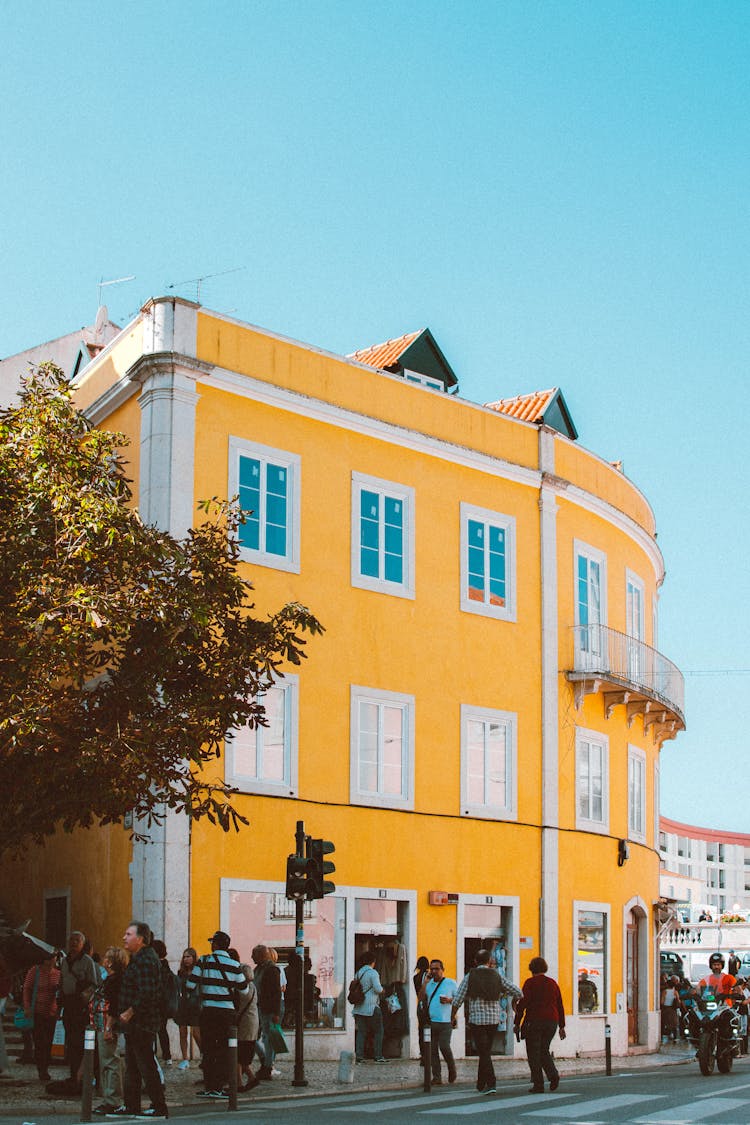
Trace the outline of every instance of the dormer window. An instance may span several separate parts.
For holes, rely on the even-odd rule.
[[[424,386],[430,389],[436,390],[441,392],[445,390],[445,384],[440,380],[405,368],[403,374],[404,380]]]

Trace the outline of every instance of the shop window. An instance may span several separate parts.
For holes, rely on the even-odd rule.
[[[414,573],[414,489],[353,472],[352,479],[352,544],[351,581],[354,586],[397,596],[413,598],[415,594]]]
[[[630,746],[628,750],[628,830],[630,839],[640,842],[645,843],[646,807],[646,760],[645,753],[640,749]]]
[[[346,1019],[345,924],[346,902],[344,898],[327,896],[323,899],[306,905],[304,924],[305,957],[303,966],[305,997],[305,1028],[343,1029]],[[279,964],[284,968],[287,978],[283,1024],[287,1028],[295,1027],[297,989],[301,976],[298,958],[295,952],[295,925],[294,908],[285,910],[279,893],[248,889],[230,889],[228,896],[228,918],[226,929],[231,934],[242,961],[252,965],[251,951],[254,944],[264,944],[276,950]]]
[[[516,621],[516,589],[515,518],[461,503],[461,610],[511,621]]]
[[[353,804],[365,804],[396,808],[413,808],[414,730],[414,697],[353,686],[351,690],[351,743],[350,798]]]
[[[599,909],[589,909],[578,906],[576,910],[576,974],[578,983],[577,994],[578,1015],[595,1015],[607,1013],[607,991],[608,919],[606,911]]]
[[[461,706],[461,815],[468,816],[513,819],[517,816],[517,803],[516,799],[517,715],[507,712]]]
[[[254,727],[246,726],[226,733],[226,781],[243,791],[296,796],[298,784],[298,741],[297,737],[298,675],[288,674],[260,697],[264,707],[267,724]]]
[[[240,556],[243,560],[257,564],[298,573],[300,568],[299,549],[299,507],[300,459],[297,455],[231,437],[229,441],[230,460],[229,469],[229,493],[239,496],[239,504],[245,514],[245,521],[238,529]]]
[[[595,732],[578,729],[576,739],[576,827],[603,832],[608,831],[609,818],[608,765],[608,742],[607,737]]]

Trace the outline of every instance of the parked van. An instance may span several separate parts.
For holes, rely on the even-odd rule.
[[[674,952],[661,950],[660,953],[660,972],[669,976],[676,975],[682,977],[684,974],[684,967],[683,958],[678,954]]]

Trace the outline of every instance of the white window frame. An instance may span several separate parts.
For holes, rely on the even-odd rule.
[[[280,555],[269,552],[262,547],[258,550],[239,544],[240,559],[253,564],[294,573],[300,573],[300,517],[301,459],[299,455],[233,436],[229,437],[229,496],[236,496],[239,492],[239,463],[242,456],[259,460],[263,464],[282,465],[287,471],[287,535],[286,554]],[[260,517],[262,529],[265,516],[261,512]]]
[[[628,771],[627,783],[628,805],[628,838],[632,841],[645,844],[647,833],[646,821],[647,799],[647,761],[645,752],[641,749],[629,744],[628,749],[627,767]],[[635,822],[635,810],[632,791],[633,773],[637,771],[640,776],[640,829]]]
[[[351,582],[354,587],[411,599],[415,598],[415,488],[353,471],[352,476],[351,511]],[[365,575],[361,573],[361,494],[364,490],[375,492],[382,498],[388,497],[400,500],[403,506],[403,577],[401,582],[393,582],[384,578]]]
[[[235,760],[234,741],[234,732],[230,730],[225,737],[225,782],[238,788],[241,792],[298,797],[299,738],[298,733],[299,717],[299,675],[288,672],[274,683],[273,688],[284,692],[284,778],[278,781],[259,778],[240,772]],[[257,739],[262,740],[266,728],[261,726],[248,732]]]
[[[658,849],[660,837],[660,764],[658,760],[654,763],[653,772],[653,844],[655,849]],[[668,836],[667,839],[672,840],[673,836]]]
[[[460,812],[462,816],[501,820],[517,820],[517,731],[518,719],[516,713],[488,708],[479,708],[468,705],[461,705],[461,747]],[[506,730],[506,785],[507,799],[505,805],[494,805],[487,803],[476,804],[469,801],[468,754],[468,731],[470,722],[495,723],[503,725]]]
[[[462,502],[460,508],[460,582],[460,607],[463,611],[502,620],[516,622],[516,522],[515,517]],[[469,598],[468,530],[470,520],[501,528],[505,533],[506,594],[504,606],[492,605],[485,601],[480,602]]]
[[[351,685],[350,698],[350,804],[395,809],[410,809],[414,808],[415,700],[413,695],[385,691],[358,685]],[[400,796],[374,792],[362,792],[359,787],[360,738],[360,703],[392,706],[402,711],[402,787]]]
[[[597,731],[584,728],[576,727],[575,781],[575,803],[576,825],[578,829],[608,834],[609,830],[610,786],[609,781],[609,740],[607,736]],[[602,820],[600,821],[581,815],[579,811],[579,755],[583,741],[600,745],[602,749]]]
[[[439,379],[416,372],[411,369],[404,369],[403,378],[408,382],[441,392],[445,392],[445,384]]]
[[[611,905],[608,903],[573,900],[573,967],[572,978],[574,983],[573,996],[573,1013],[584,1019],[599,1019],[610,1014],[609,999],[611,984],[610,980],[612,967],[611,956]],[[605,919],[605,928],[606,934],[603,952],[603,964],[605,976],[604,989],[599,989],[600,997],[600,1011],[595,1013],[583,1013],[579,1011],[578,1000],[578,949],[579,919],[580,913],[591,912],[601,913]]]
[[[645,626],[645,583],[637,574],[629,569],[626,569],[626,635],[646,643]],[[631,587],[640,594],[640,612],[638,622],[634,624],[630,591]]]

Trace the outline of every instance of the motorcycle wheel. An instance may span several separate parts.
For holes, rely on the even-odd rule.
[[[717,1064],[718,1071],[723,1074],[727,1074],[732,1071],[733,1061],[733,1055],[730,1050],[718,1057]]]
[[[697,1056],[701,1073],[705,1076],[709,1076],[713,1073],[715,1064],[714,1045],[714,1035],[710,1032],[702,1032],[700,1036]]]

